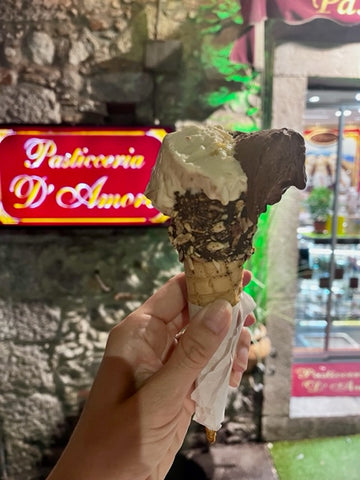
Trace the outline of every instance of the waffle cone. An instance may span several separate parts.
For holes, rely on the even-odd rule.
[[[184,267],[186,278],[188,297],[188,301],[195,305],[204,306],[218,299],[225,299],[234,306],[239,302],[242,288],[243,259],[236,260],[228,262],[224,261],[205,261],[191,257],[184,257]]]
[[[236,305],[240,300],[240,296],[242,289],[243,259],[228,262],[224,261],[206,261],[185,256],[184,259],[184,268],[185,272],[188,296],[188,301],[195,305],[204,306],[218,299],[224,299],[230,302],[232,306]],[[206,428],[206,434],[209,444],[216,442],[216,431]]]

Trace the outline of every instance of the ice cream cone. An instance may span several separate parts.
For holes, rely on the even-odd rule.
[[[218,299],[225,299],[233,306],[239,302],[242,289],[243,260],[241,259],[228,262],[216,260],[210,261],[203,261],[199,259],[188,257],[184,257],[184,267],[186,278],[188,297],[188,301],[195,305],[204,306]]]
[[[176,214],[169,229],[170,238],[184,264],[190,312],[192,316],[193,306],[203,307],[218,299],[226,299],[233,307],[239,303],[242,285],[243,264],[253,253],[252,239],[257,227],[245,217],[240,217],[244,207],[244,202],[239,199],[224,206],[218,201],[209,199],[203,194],[193,195],[188,192],[183,196],[178,196],[175,208]],[[216,436],[216,431],[206,427],[206,432],[209,443],[215,442]]]
[[[184,257],[184,265],[189,303],[195,305],[204,306],[218,299],[225,299],[233,306],[239,302],[242,289],[243,259],[228,262],[224,261],[203,261],[199,259],[188,257]],[[216,439],[216,431],[206,428],[207,439],[210,444],[214,443]]]
[[[246,315],[254,309],[254,302],[249,300],[245,292],[241,296],[243,266],[253,253],[252,240],[257,228],[258,217],[270,205],[279,202],[283,193],[292,185],[304,189],[306,179],[304,167],[305,151],[304,141],[300,134],[289,129],[271,130],[247,134],[240,132],[231,133],[218,126],[194,126],[186,127],[165,137],[145,193],[161,212],[172,217],[169,229],[170,240],[178,252],[180,261],[184,262],[190,311],[190,316],[198,309],[218,299],[228,300],[233,307],[233,316],[228,335],[198,378],[197,385],[191,396],[196,402],[195,420],[207,427],[207,436],[210,443],[215,442],[216,432],[222,422],[234,349]]]

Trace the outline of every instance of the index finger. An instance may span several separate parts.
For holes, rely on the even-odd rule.
[[[243,282],[243,286],[245,286],[251,281],[252,277],[252,275],[250,271],[245,269],[244,268],[242,282]]]
[[[141,306],[139,310],[146,314],[157,317],[167,323],[173,320],[176,316],[182,312],[187,305],[187,298],[185,277],[185,273],[180,273],[172,278],[166,283]]]
[[[184,273],[180,273],[172,278],[147,300],[144,303],[139,310],[146,314],[158,317],[166,323],[168,323],[174,319],[187,305],[187,293],[186,282]],[[243,278],[243,286],[247,285],[250,281],[252,276],[250,271],[244,269]]]

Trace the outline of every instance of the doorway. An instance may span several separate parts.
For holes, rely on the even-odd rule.
[[[306,167],[308,179],[307,187],[303,194],[298,233],[298,251],[299,255],[293,350],[291,398],[290,403],[290,417],[300,417],[326,415],[332,416],[359,414],[360,410],[360,191],[360,89],[355,80],[339,87],[339,80],[325,79],[309,79],[304,116],[304,134],[306,145]],[[323,209],[322,227],[316,225],[317,216],[321,205]],[[324,206],[328,202],[328,212]]]

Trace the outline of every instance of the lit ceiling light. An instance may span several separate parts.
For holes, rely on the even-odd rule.
[[[356,94],[355,97],[356,101],[360,101],[360,92]]]
[[[308,101],[311,103],[316,103],[320,101],[320,97],[316,95],[312,96],[311,96]],[[360,98],[359,99],[360,101]]]
[[[350,116],[352,115],[352,111],[347,109],[343,111],[343,115],[346,117]],[[342,113],[339,109],[338,111],[335,112],[335,116],[340,117]]]

